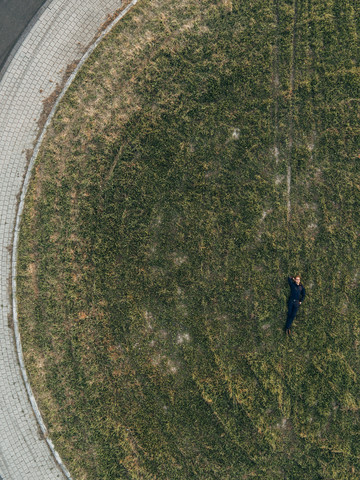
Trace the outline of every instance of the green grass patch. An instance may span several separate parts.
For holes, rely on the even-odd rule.
[[[360,473],[359,362],[359,249],[360,151],[359,2],[319,1],[272,2],[142,0],[103,41],[83,67],[61,103],[41,149],[27,196],[20,235],[18,279],[19,318],[25,359],[31,383],[51,437],[75,479],[222,479],[357,479]],[[290,339],[283,335],[288,292],[287,275],[300,272],[307,291]]]

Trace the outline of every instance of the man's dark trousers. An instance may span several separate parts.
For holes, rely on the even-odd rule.
[[[299,308],[300,304],[298,300],[290,299],[288,303],[288,312],[286,325],[285,329],[290,329],[293,321],[296,315]]]

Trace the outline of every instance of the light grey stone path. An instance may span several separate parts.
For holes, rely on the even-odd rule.
[[[17,197],[21,191],[27,160],[27,151],[32,151],[38,132],[38,124],[43,108],[43,100],[51,95],[57,83],[61,84],[67,66],[75,60],[80,59],[102,24],[107,20],[108,14],[113,14],[121,5],[121,0],[53,0],[47,2],[41,9],[10,57],[0,75],[0,279],[0,476],[5,480],[49,480],[66,478],[66,472],[62,471],[42,436],[27,393],[21,373],[11,324],[12,312],[10,287],[11,281],[11,248],[17,208]]]

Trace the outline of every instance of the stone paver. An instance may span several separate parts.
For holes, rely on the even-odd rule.
[[[23,379],[14,340],[14,332],[12,327],[11,284],[11,248],[17,209],[17,197],[21,191],[27,162],[26,152],[33,149],[35,140],[38,134],[38,123],[43,107],[43,100],[49,97],[54,90],[56,83],[61,83],[66,67],[74,61],[80,59],[100,27],[106,20],[108,15],[116,11],[121,5],[121,0],[88,0],[84,2],[77,0],[54,0],[46,3],[40,11],[38,16],[15,49],[0,76],[0,279],[0,476],[5,480],[49,480],[66,478],[66,472],[62,471],[41,434]]]

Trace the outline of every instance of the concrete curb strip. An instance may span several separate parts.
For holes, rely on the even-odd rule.
[[[23,357],[18,321],[17,314],[16,280],[17,262],[17,252],[21,219],[24,206],[25,198],[32,172],[33,167],[47,129],[54,116],[60,102],[82,66],[100,42],[127,12],[136,4],[138,0],[133,0],[111,23],[100,35],[84,55],[73,72],[68,79],[63,89],[59,95],[50,113],[35,147],[34,151],[29,164],[21,194],[20,201],[16,218],[16,223],[14,231],[14,238],[12,254],[12,286],[13,312],[14,330],[19,361],[23,377],[29,398],[37,420],[51,451],[55,457],[58,463],[66,477],[71,480],[70,473],[66,468],[48,435],[47,429],[44,423],[29,382],[27,375]]]
[[[9,398],[16,398],[17,402],[10,413],[0,411],[0,435],[4,436],[0,450],[0,479],[9,480],[51,480],[59,477],[60,473],[46,458],[45,452],[34,445],[36,434],[28,417],[26,401],[17,377],[21,373],[32,408],[43,435],[43,439],[38,439],[41,448],[41,441],[45,440],[64,476],[71,480],[70,474],[55,449],[42,418],[30,385],[25,368],[18,323],[16,293],[17,252],[21,217],[33,166],[46,130],[52,119],[61,100],[83,64],[104,37],[139,0],[133,0],[123,9],[99,35],[99,25],[106,25],[104,13],[110,9],[114,12],[121,3],[117,0],[91,0],[91,7],[82,6],[75,0],[49,0],[39,11],[19,40],[0,74],[0,102],[3,101],[3,115],[0,108],[0,145],[3,151],[0,155],[0,176],[6,178],[0,188],[3,192],[0,197],[0,267],[3,280],[0,292],[1,302],[1,324],[6,344],[1,350],[0,367],[0,402],[9,405]],[[40,39],[32,36],[42,14],[57,22],[58,15],[74,5],[80,12],[79,17],[84,23],[75,26],[86,34],[81,37],[84,46],[89,43],[83,38],[90,35],[87,23],[91,22],[93,42],[81,59],[64,86],[53,107],[39,136],[32,122],[37,120],[32,117],[39,115],[39,93],[28,110],[22,106],[22,98],[27,98],[27,83],[36,92],[42,91],[44,80],[53,74],[47,72],[46,58],[44,62],[42,80],[37,78],[36,63],[28,52],[38,42],[46,47],[46,41],[50,41],[47,30]],[[4,279],[11,276],[12,314],[17,355],[20,368],[15,365],[10,343],[12,335],[11,331],[4,331],[7,324],[7,312],[11,312],[11,303]],[[26,171],[24,182],[21,187],[21,172],[25,167],[25,158],[30,144],[38,138]],[[24,75],[29,74],[30,81],[26,83],[26,90],[19,81],[20,88],[15,84]],[[8,247],[12,239],[12,226],[14,222],[12,255],[8,261]],[[61,64],[62,70],[69,64],[68,59],[69,53],[65,50],[63,61],[65,65]],[[21,193],[17,212],[15,204],[20,185]],[[13,435],[8,425],[16,426],[17,430]],[[27,130],[26,134],[21,136],[23,122]],[[7,393],[6,384],[13,385]],[[3,374],[4,369],[9,369],[9,373]],[[35,75],[35,81],[31,80],[31,75]],[[48,20],[42,22],[48,25]]]

